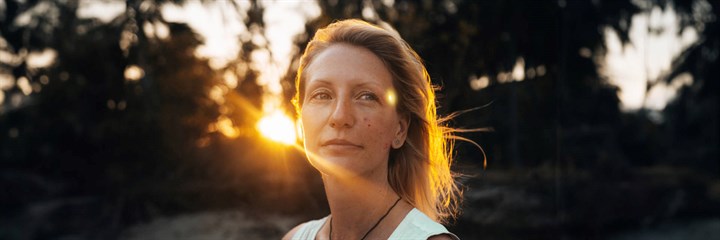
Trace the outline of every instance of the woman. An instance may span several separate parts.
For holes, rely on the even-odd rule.
[[[434,91],[426,70],[419,57],[397,33],[357,20],[338,21],[316,32],[301,59],[296,80],[296,94],[293,101],[300,117],[306,155],[310,162],[322,175],[331,214],[324,218],[300,224],[287,233],[284,239],[459,239],[438,223],[455,216],[460,195],[450,170],[452,144],[447,129],[440,125],[436,112]]]

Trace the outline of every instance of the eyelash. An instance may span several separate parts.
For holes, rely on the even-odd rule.
[[[329,93],[322,91],[320,92],[315,93],[311,96],[311,100],[324,100],[331,99],[331,97]]]
[[[310,96],[310,100],[316,101],[320,101],[332,99],[332,96],[328,93],[324,91],[314,93]],[[360,100],[379,101],[379,99],[376,94],[375,94],[371,92],[361,92],[358,97],[359,101]]]
[[[374,94],[375,93],[370,92],[362,92],[359,97],[362,100],[367,100],[376,101],[380,99]],[[369,99],[362,99],[366,96],[368,96],[371,98]]]

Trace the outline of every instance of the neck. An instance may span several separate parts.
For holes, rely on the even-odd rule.
[[[368,232],[373,225],[382,217],[399,197],[392,189],[385,174],[378,174],[381,176],[371,177],[353,177],[341,178],[324,175],[323,180],[331,213],[333,228],[333,238],[344,239],[359,239]]]

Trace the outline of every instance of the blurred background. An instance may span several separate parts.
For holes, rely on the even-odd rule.
[[[718,115],[719,2],[706,0],[567,0],[529,1],[409,0],[317,1],[287,0],[265,1],[217,0],[0,0],[0,239],[277,239],[298,223],[329,214],[320,176],[306,161],[297,144],[291,99],[298,58],[315,31],[337,19],[356,18],[394,27],[424,59],[434,83],[440,87],[439,112],[444,116],[469,109],[448,124],[461,128],[490,128],[494,130],[461,135],[478,143],[483,149],[458,141],[454,169],[463,174],[464,194],[463,214],[446,226],[463,239],[707,239],[720,236],[720,175]]]

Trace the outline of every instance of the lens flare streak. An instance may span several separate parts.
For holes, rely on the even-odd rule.
[[[290,145],[295,143],[297,139],[296,134],[296,128],[294,122],[287,116],[280,111],[276,111],[264,117],[258,122],[257,127],[261,134],[267,138],[272,140],[278,142],[285,144]]]

